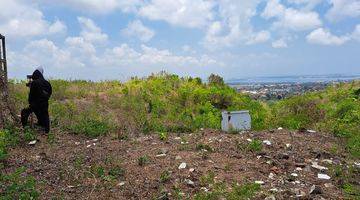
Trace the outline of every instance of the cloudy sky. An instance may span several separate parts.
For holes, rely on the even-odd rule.
[[[132,76],[142,76],[163,70],[183,76],[187,75],[205,77],[212,73],[220,74],[227,79],[258,76],[321,74],[360,74],[360,0],[0,0],[0,33],[7,37],[8,60],[9,74],[11,78],[22,78],[40,64],[44,67],[46,76],[50,78],[74,78],[99,80],[112,79],[125,80]]]

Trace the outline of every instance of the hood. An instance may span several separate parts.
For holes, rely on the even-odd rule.
[[[40,79],[44,79],[43,75],[42,74],[39,70],[35,70],[32,75],[32,79],[35,80]]]

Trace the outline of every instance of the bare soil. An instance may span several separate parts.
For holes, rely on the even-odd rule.
[[[202,130],[197,133],[187,134],[169,134],[167,141],[161,141],[156,134],[136,137],[120,140],[115,137],[109,136],[98,138],[94,140],[82,136],[56,132],[54,141],[49,140],[47,136],[42,135],[38,136],[39,141],[33,146],[26,144],[10,150],[10,156],[3,171],[10,172],[24,165],[27,169],[26,173],[34,176],[37,180],[41,199],[153,199],[160,198],[164,191],[170,199],[175,199],[178,192],[184,197],[190,197],[204,190],[212,190],[211,185],[202,184],[201,177],[213,173],[215,177],[215,182],[223,182],[230,188],[234,183],[243,184],[262,180],[261,190],[253,199],[264,199],[272,195],[277,199],[344,199],[345,197],[340,187],[341,181],[335,177],[333,170],[335,166],[345,167],[354,163],[345,160],[345,156],[340,150],[339,139],[328,134],[301,132],[292,132],[285,130],[277,130],[265,132],[248,132],[240,134],[227,134],[220,131],[210,130]],[[248,139],[269,140],[271,145],[263,144],[262,151],[254,151],[244,148],[250,143]],[[330,176],[331,180],[322,180],[317,177],[321,170],[311,167],[313,161],[327,168],[321,172]],[[123,174],[112,178],[108,176],[109,171],[116,168],[124,170]],[[160,181],[160,175],[166,170],[170,171],[170,179],[163,182]],[[313,184],[322,189],[318,194],[309,194]],[[199,144],[209,145],[214,151],[199,150]],[[139,158],[146,155],[148,159],[143,166],[139,165]],[[358,173],[353,178],[355,183],[359,184],[360,177]],[[186,169],[177,169],[183,161],[187,164]],[[186,180],[194,181],[194,185],[187,184]]]

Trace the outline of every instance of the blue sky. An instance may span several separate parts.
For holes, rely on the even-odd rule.
[[[109,79],[126,80],[133,76],[143,76],[163,70],[183,76],[197,76],[205,78],[211,73],[218,73],[227,79],[258,76],[329,74],[360,74],[360,0],[170,0],[54,0],[50,1],[40,0],[0,0],[0,7],[7,7],[0,14],[0,32],[7,37],[9,76],[13,78],[23,78],[39,65],[43,66],[47,78],[55,78],[104,80]]]

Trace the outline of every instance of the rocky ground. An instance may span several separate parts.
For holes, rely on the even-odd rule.
[[[224,183],[229,190],[235,182],[240,185],[255,182],[261,185],[261,190],[255,195],[253,199],[343,199],[348,198],[340,187],[343,180],[337,171],[350,167],[355,169],[349,179],[354,185],[359,185],[360,179],[359,166],[354,161],[346,160],[339,139],[327,134],[317,133],[312,131],[292,132],[285,130],[277,130],[265,132],[248,132],[240,134],[227,134],[219,131],[209,130],[202,130],[197,133],[187,134],[170,134],[161,138],[156,134],[131,138],[122,137],[122,141],[116,137],[108,136],[95,139],[89,139],[82,136],[62,133],[55,133],[54,138],[38,135],[39,141],[34,145],[25,144],[10,151],[10,156],[5,166],[4,172],[9,172],[20,166],[26,166],[26,173],[34,176],[37,180],[40,199],[172,199],[192,197],[199,192],[212,192],[215,183]]]

